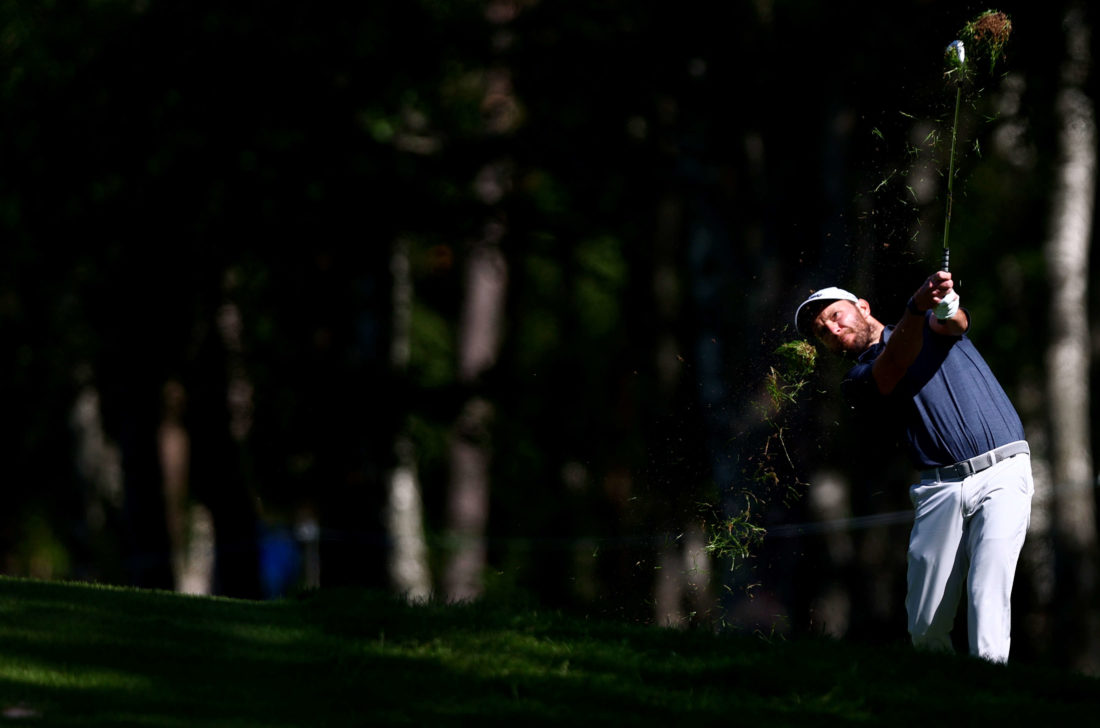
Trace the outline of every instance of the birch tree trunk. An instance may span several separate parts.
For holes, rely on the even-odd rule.
[[[1055,609],[1055,643],[1071,666],[1095,673],[1100,667],[1100,636],[1096,598],[1097,540],[1089,423],[1089,372],[1087,284],[1089,246],[1093,224],[1097,150],[1094,108],[1084,89],[1088,71],[1090,39],[1082,8],[1074,3],[1065,18],[1067,53],[1056,103],[1059,125],[1057,170],[1052,197],[1051,228],[1044,248],[1051,291],[1051,339],[1047,353],[1048,403],[1051,437],[1056,575]]]
[[[423,601],[430,597],[431,589],[431,578],[427,555],[428,550],[424,533],[422,494],[416,466],[415,446],[402,427],[395,440],[394,448],[395,464],[388,477],[387,492],[386,522],[391,544],[388,561],[389,578],[394,589],[411,601]],[[390,260],[393,286],[393,329],[391,351],[391,365],[395,375],[401,378],[407,370],[410,356],[410,331],[413,294],[407,241],[397,240]]]

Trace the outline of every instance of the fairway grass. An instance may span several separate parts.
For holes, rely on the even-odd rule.
[[[904,645],[875,647],[818,639],[769,641],[750,635],[683,632],[605,621],[592,621],[503,604],[409,605],[383,594],[355,589],[322,590],[279,601],[253,602],[110,587],[0,578],[0,725],[101,726],[629,725],[634,726],[713,725],[951,725],[974,721],[1002,725],[1090,724],[1100,708],[1100,681],[1067,672],[1020,665],[995,666],[965,657],[919,654]]]

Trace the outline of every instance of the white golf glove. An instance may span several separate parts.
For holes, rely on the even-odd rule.
[[[959,295],[952,289],[934,309],[935,315],[938,320],[943,321],[952,318],[959,309]]]

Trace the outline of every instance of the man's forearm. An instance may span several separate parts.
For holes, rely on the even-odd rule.
[[[932,330],[937,334],[953,336],[960,336],[965,333],[969,329],[970,321],[968,313],[960,307],[951,318],[941,320],[933,317],[930,323]]]
[[[883,352],[876,358],[872,372],[879,390],[884,394],[892,392],[919,354],[923,343],[923,332],[928,311],[935,308],[954,288],[951,274],[946,271],[938,271],[925,280],[908,302],[906,311],[893,332]],[[942,334],[959,335],[965,332],[970,321],[963,309],[958,309],[952,317],[944,322],[932,321],[928,324],[934,332]]]
[[[872,374],[881,393],[888,394],[892,391],[918,356],[922,348],[924,323],[927,315],[926,311],[915,311],[908,306],[906,311],[892,333],[884,349],[872,366]]]

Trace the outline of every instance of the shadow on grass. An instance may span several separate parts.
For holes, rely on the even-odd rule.
[[[742,635],[681,632],[609,622],[592,622],[501,604],[411,606],[385,595],[351,589],[316,592],[277,602],[251,602],[79,585],[0,579],[0,710],[15,707],[50,725],[172,726],[495,725],[626,724],[660,727],[689,721],[705,725],[763,721],[769,724],[891,723],[903,726],[964,719],[1055,722],[1092,718],[1097,706],[1097,681],[1064,673],[990,665],[963,657],[919,655],[904,646],[871,649],[822,639],[773,643]]]

